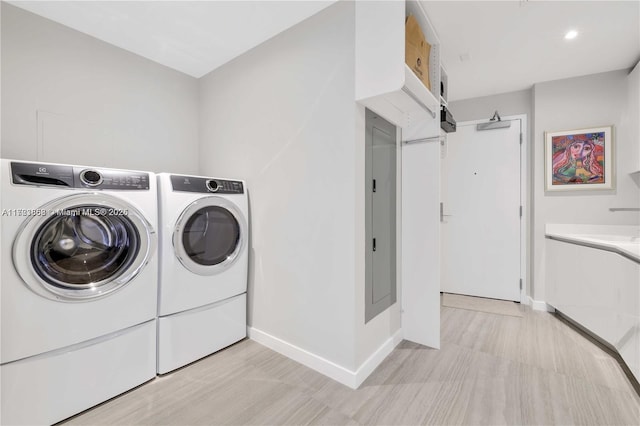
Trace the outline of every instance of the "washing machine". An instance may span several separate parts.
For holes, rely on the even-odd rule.
[[[53,424],[154,378],[156,371],[157,245],[157,182],[153,173],[56,164],[4,160],[0,161],[1,190],[0,316],[1,332],[0,369],[1,393],[0,424]]]
[[[246,299],[249,237],[248,224],[248,201],[245,182],[237,180],[159,173],[158,177],[160,257],[158,315],[158,374],[164,374],[213,353],[246,337]]]

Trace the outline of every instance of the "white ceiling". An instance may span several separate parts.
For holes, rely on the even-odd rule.
[[[439,35],[442,47],[441,56],[449,77],[449,100],[463,99],[530,88],[533,83],[632,67],[640,58],[640,0],[618,1],[426,1],[422,3]],[[332,4],[336,0],[236,1],[9,1],[17,6],[192,76],[200,77],[281,32]],[[569,43],[563,39],[565,32],[573,28],[581,34]],[[468,56],[467,60],[461,62],[460,56]]]
[[[421,1],[438,35],[442,46],[441,57],[449,78],[449,100],[464,99],[525,89],[534,83],[633,67],[640,58],[640,0],[630,1]],[[564,41],[564,34],[571,29],[575,29],[580,33],[574,40]],[[460,55],[468,55],[469,59],[463,62]]]
[[[332,4],[336,0],[302,1],[236,1],[7,1],[14,5],[169,67],[198,78]]]

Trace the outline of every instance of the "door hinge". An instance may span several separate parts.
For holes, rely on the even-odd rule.
[[[373,250],[375,253],[376,249],[376,238],[373,238]]]
[[[522,277],[519,281],[519,287],[521,291],[523,287],[523,280]]]
[[[376,190],[376,179],[373,179],[372,188],[372,190],[375,194]]]
[[[519,215],[521,219],[523,215],[523,206],[520,206],[519,209]]]
[[[522,144],[523,142],[523,135],[524,134],[520,133],[519,138],[519,143]]]

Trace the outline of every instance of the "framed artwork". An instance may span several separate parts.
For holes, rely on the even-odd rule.
[[[613,153],[612,126],[607,126],[557,132],[545,132],[545,173],[546,191],[613,189]]]

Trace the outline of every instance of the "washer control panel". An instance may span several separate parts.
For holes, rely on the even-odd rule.
[[[219,179],[215,178],[209,178],[175,175],[170,176],[173,190],[177,191],[203,193],[230,194],[244,194],[244,187],[241,181]]]
[[[88,168],[84,169],[74,168],[74,172],[79,178],[76,182],[76,187],[125,190],[149,190],[149,174],[142,172],[135,172],[115,170]]]
[[[103,181],[102,175],[98,170],[87,169],[82,171],[79,175],[80,181],[84,184],[88,186],[96,186],[100,185]]]
[[[87,168],[52,164],[34,163],[11,162],[11,168],[12,180],[14,184],[44,186],[54,186],[59,187],[119,190],[150,190],[150,178],[149,173],[97,168]]]

